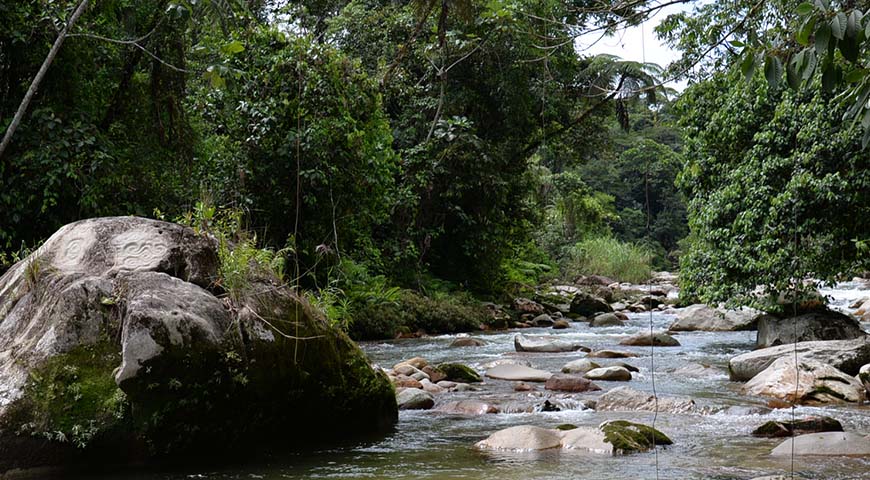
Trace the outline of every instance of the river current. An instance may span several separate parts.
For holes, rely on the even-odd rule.
[[[384,437],[304,452],[238,467],[210,469],[200,467],[190,471],[139,471],[84,477],[126,480],[239,479],[481,479],[504,480],[554,479],[748,479],[765,475],[790,475],[793,467],[796,479],[870,479],[870,458],[822,457],[795,457],[773,457],[768,454],[782,439],[754,438],[749,432],[770,419],[791,419],[792,409],[769,410],[764,400],[739,394],[740,383],[730,382],[726,371],[729,358],[754,348],[755,332],[689,332],[676,335],[681,347],[621,347],[618,340],[635,333],[666,329],[675,317],[664,313],[629,314],[631,320],[621,327],[590,328],[586,323],[574,322],[567,331],[538,328],[521,330],[526,335],[544,334],[574,340],[594,349],[615,349],[634,352],[638,357],[618,360],[596,359],[602,366],[624,361],[640,369],[630,382],[596,382],[605,390],[624,385],[636,389],[666,395],[688,396],[695,400],[705,414],[676,414],[645,412],[598,412],[585,408],[581,399],[596,397],[590,394],[561,394],[545,391],[540,384],[535,392],[514,392],[512,382],[487,379],[478,391],[440,394],[435,401],[478,399],[498,405],[503,413],[472,416],[447,414],[431,411],[401,411],[396,429]],[[566,423],[593,427],[609,419],[624,419],[652,425],[669,435],[675,444],[650,452],[619,457],[561,451],[530,453],[497,453],[477,451],[473,445],[499,429],[524,424],[552,427]],[[411,357],[422,356],[432,363],[451,361],[466,363],[482,372],[482,364],[501,358],[524,358],[537,368],[557,373],[566,362],[582,357],[583,353],[519,354],[513,348],[514,331],[474,335],[488,343],[481,347],[449,348],[455,337],[450,335],[361,344],[374,363],[386,368]],[[827,415],[838,419],[847,431],[870,435],[870,406],[854,406],[797,407],[795,416]],[[831,298],[833,308],[849,311],[848,305],[858,298],[870,296],[870,290],[861,290],[860,284],[845,283],[821,292]],[[560,411],[539,411],[546,399],[561,407]]]

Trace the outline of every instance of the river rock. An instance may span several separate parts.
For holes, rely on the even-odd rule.
[[[784,357],[776,361],[745,384],[740,391],[745,394],[764,396],[786,401],[804,404],[820,404],[843,401],[850,402],[860,402],[863,398],[863,387],[855,378],[844,373],[829,365],[810,359],[798,358],[797,380],[794,358]]]
[[[610,350],[605,349],[591,352],[587,354],[587,357],[592,358],[628,358],[637,357],[638,355],[630,352]]]
[[[421,371],[425,373],[432,382],[437,384],[439,382],[446,379],[447,377],[445,373],[436,367],[429,365],[423,366]]]
[[[482,380],[479,374],[471,368],[465,365],[458,363],[443,363],[438,365],[438,369],[446,375],[446,379],[454,382],[471,383],[481,382]]]
[[[651,393],[639,391],[626,386],[610,389],[599,397],[595,408],[599,411],[657,411],[663,413],[683,414],[696,412],[697,406],[691,398],[659,395],[657,406],[655,397]]]
[[[857,380],[864,386],[865,390],[865,398],[870,399],[870,363],[861,367],[857,376]]]
[[[540,304],[534,301],[527,298],[515,298],[512,305],[515,310],[521,313],[526,313],[535,315],[539,315],[545,313],[544,307]]]
[[[870,321],[870,299],[865,299],[863,303],[857,306],[855,311],[853,314],[860,320],[866,322]]]
[[[861,366],[870,362],[870,343],[867,336],[851,340],[839,340],[804,342],[776,346],[745,353],[732,358],[729,362],[729,371],[731,380],[738,381],[747,381],[769,366],[777,359],[783,357],[793,356],[795,348],[799,357],[812,359],[830,365],[851,375],[856,375]]]
[[[548,353],[565,352],[570,352],[580,350],[588,351],[588,348],[575,341],[563,340],[556,337],[535,337],[519,334],[514,337],[514,344],[516,352],[544,352]]]
[[[759,318],[756,347],[760,348],[807,341],[844,340],[858,338],[865,335],[857,320],[841,313],[828,310],[812,312],[790,318],[782,318],[766,315]]]
[[[641,333],[631,336],[620,341],[619,344],[626,346],[650,346],[654,345],[658,347],[673,347],[680,346],[680,343],[673,337],[663,332],[655,332],[652,334],[648,333]]]
[[[419,370],[421,370],[430,364],[425,358],[419,357],[413,357],[413,358],[405,360],[395,365],[393,368],[394,372],[398,368],[404,365],[409,365]]]
[[[481,415],[499,413],[499,409],[495,406],[478,400],[461,400],[459,401],[452,401],[439,405],[435,410],[442,413],[469,415]]]
[[[487,345],[485,341],[471,337],[461,337],[455,339],[450,345],[451,348],[462,347],[475,347]]]
[[[474,444],[478,449],[525,451],[536,451],[557,448],[561,447],[562,436],[561,431],[534,426],[526,425],[519,425],[495,432],[486,439]]]
[[[584,374],[590,370],[600,368],[600,365],[590,360],[585,358],[572,361],[563,366],[561,370],[562,373],[573,374]]]
[[[601,388],[583,376],[566,374],[554,374],[546,381],[545,388],[548,390],[572,392],[576,393],[581,392],[602,390]]]
[[[396,401],[400,410],[427,410],[432,408],[435,402],[432,394],[421,389],[413,388],[406,388],[397,391],[396,397]]]
[[[527,360],[519,358],[502,358],[493,360],[483,364],[482,367],[484,370],[488,370],[497,366],[502,365],[522,365],[528,367],[532,367],[531,362]]]
[[[840,456],[870,456],[870,439],[854,433],[846,432],[824,432],[797,436],[786,440],[772,450],[771,455],[776,456],[790,456],[793,450],[795,455]],[[794,446],[792,451],[792,440]]]
[[[554,324],[554,320],[550,315],[546,314],[542,314],[535,317],[531,320],[530,324],[536,327],[550,327]]]
[[[619,366],[609,366],[611,367],[595,368],[585,373],[585,377],[591,380],[618,381],[630,381],[632,377],[631,373],[626,368]]]
[[[570,328],[570,324],[567,320],[561,319],[554,321],[553,325],[552,326],[553,329],[566,329]]]
[[[589,317],[601,312],[612,312],[612,309],[609,304],[602,299],[581,291],[577,293],[571,301],[570,312],[575,314]]]
[[[620,326],[624,326],[624,321],[615,314],[613,313],[606,313],[595,316],[591,321],[589,325],[591,327],[601,327]]]
[[[393,384],[398,388],[405,388],[422,389],[423,387],[421,383],[417,380],[408,376],[403,375],[399,375],[393,378]]]
[[[603,423],[597,428],[572,426],[564,431],[559,429],[547,429],[535,426],[522,425],[512,427],[496,432],[486,439],[475,444],[477,448],[487,450],[535,451],[559,448],[569,450],[611,455],[632,453],[651,449],[655,445],[669,445],[673,443],[668,437],[661,432],[644,425],[621,420],[616,420]]]
[[[437,394],[444,393],[445,389],[433,383],[429,379],[424,379],[420,381],[422,389],[429,393],[433,394]]]
[[[683,366],[674,370],[673,375],[674,375],[680,378],[694,378],[698,379],[716,377],[725,373],[721,370],[710,365],[695,363],[693,363]]]
[[[793,422],[791,421],[769,421],[757,428],[752,432],[752,436],[772,438],[823,432],[842,432],[843,428],[840,422],[830,417],[822,417],[815,416],[797,419]]]
[[[90,458],[110,458],[116,463],[144,460],[146,449],[129,446],[151,445],[150,454],[184,456],[188,449],[230,453],[235,447],[268,444],[294,428],[319,429],[324,432],[371,431],[390,427],[397,419],[396,400],[388,378],[380,369],[373,369],[359,347],[268,272],[259,272],[225,298],[215,291],[219,264],[215,238],[176,224],[134,217],[113,217],[85,220],[64,226],[38,249],[0,276],[0,471],[81,461],[86,449]],[[160,412],[150,422],[134,422],[133,413]]]
[[[516,382],[513,387],[514,391],[521,392],[525,392],[534,391],[536,390],[534,386],[528,384],[523,382]]]
[[[397,375],[402,375],[410,377],[418,373],[422,373],[425,375],[422,371],[408,364],[398,364],[392,371]]]
[[[632,365],[625,362],[619,361],[615,362],[611,362],[610,366],[617,366],[622,367],[626,369],[630,372],[639,372],[638,368]]]
[[[608,286],[618,282],[606,276],[598,275],[579,276],[574,282],[579,285],[590,286]]]
[[[695,304],[676,311],[677,318],[669,327],[669,331],[728,331],[755,330],[759,317],[764,316],[763,312],[745,307],[738,309],[731,309],[713,308],[704,304]]]
[[[491,378],[504,380],[517,381],[546,382],[552,375],[552,373],[545,371],[532,368],[521,365],[513,365],[507,364],[496,366],[486,371],[486,376]]]

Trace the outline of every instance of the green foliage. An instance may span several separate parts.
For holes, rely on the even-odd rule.
[[[572,276],[596,274],[627,282],[640,283],[649,279],[651,275],[651,264],[652,256],[649,250],[638,244],[623,242],[611,237],[600,237],[584,240],[576,245],[572,253],[572,259],[567,268],[567,273]]]
[[[681,259],[681,282],[685,295],[705,301],[752,301],[757,284],[776,294],[794,289],[794,278],[812,278],[832,282],[842,275],[867,270],[868,257],[860,252],[854,239],[866,237],[864,224],[855,220],[870,213],[868,155],[862,151],[860,129],[840,121],[844,107],[824,93],[818,76],[812,88],[801,92],[770,88],[768,83],[757,76],[750,84],[739,79],[740,73],[732,71],[690,88],[680,101],[681,120],[687,129],[686,162],[679,181],[689,200],[689,222],[691,230],[687,249]]]

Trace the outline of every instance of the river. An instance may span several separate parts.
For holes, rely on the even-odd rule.
[[[749,479],[757,476],[778,474],[791,475],[792,458],[771,458],[769,451],[783,440],[751,437],[751,430],[771,419],[791,419],[792,409],[767,410],[764,401],[739,394],[740,384],[728,381],[727,362],[733,356],[753,349],[756,332],[695,332],[676,335],[682,346],[652,350],[648,347],[618,347],[618,341],[627,335],[657,329],[665,329],[675,317],[664,313],[629,314],[631,320],[621,327],[590,328],[586,323],[572,323],[570,329],[558,331],[540,328],[522,330],[526,334],[552,334],[578,341],[594,349],[607,348],[631,351],[639,356],[625,360],[640,370],[630,382],[597,382],[604,390],[623,385],[650,392],[654,386],[659,395],[690,396],[709,414],[675,414],[644,412],[598,412],[584,408],[580,399],[595,395],[554,394],[539,387],[537,392],[513,392],[512,382],[489,380],[478,391],[440,394],[437,401],[479,398],[499,405],[504,413],[473,416],[451,415],[430,411],[401,411],[395,431],[385,437],[305,452],[238,467],[167,472],[142,471],[86,477],[129,480],[236,479],[410,479],[414,478],[518,480],[537,479]],[[528,424],[550,427],[565,423],[593,427],[608,419],[625,419],[654,425],[672,438],[675,444],[652,452],[617,457],[561,451],[537,453],[496,453],[476,451],[472,445],[497,430],[515,425]],[[530,361],[535,368],[558,372],[566,362],[582,357],[581,353],[515,354],[513,342],[515,331],[474,335],[488,343],[481,347],[448,348],[455,336],[450,335],[361,344],[374,363],[387,368],[405,359],[421,355],[432,363],[459,361],[481,370],[481,364],[500,358],[520,357]],[[870,479],[870,458],[795,457],[795,476],[810,479]],[[846,430],[870,435],[870,407],[864,406],[797,407],[795,416],[828,415],[840,420]],[[848,304],[870,294],[861,284],[845,283],[822,292],[832,298],[833,307],[848,311]],[[682,367],[701,364],[709,366],[698,376],[675,372]],[[549,398],[563,409],[557,412],[542,412],[535,408]],[[621,360],[595,359],[604,366]],[[759,407],[749,410],[732,406]]]

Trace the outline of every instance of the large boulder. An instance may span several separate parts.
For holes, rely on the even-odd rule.
[[[523,365],[509,364],[502,364],[487,370],[485,375],[491,378],[503,380],[517,381],[546,382],[552,375],[552,373],[545,371],[532,368]]]
[[[585,378],[592,380],[613,381],[630,381],[632,378],[631,372],[626,368],[619,366],[611,366],[607,367],[597,368],[588,371],[584,374]]]
[[[860,402],[863,398],[863,386],[855,378],[844,373],[831,366],[812,359],[799,358],[796,369],[794,358],[783,356],[744,385],[741,391],[746,394],[764,396],[802,404],[821,404],[835,402]]]
[[[812,455],[817,456],[870,456],[870,439],[854,433],[844,432],[825,432],[802,435],[787,439],[772,450],[771,455],[776,456],[791,456],[792,454],[802,456]]]
[[[694,413],[698,410],[695,403],[691,398],[659,395],[658,398],[648,392],[643,392],[624,386],[609,390],[599,397],[595,408],[599,411],[657,411],[661,413],[670,413],[677,414]]]
[[[582,292],[577,292],[571,302],[570,308],[570,312],[582,316],[590,317],[597,313],[603,313],[612,312],[612,309],[608,303],[601,298],[592,295],[581,291]]]
[[[840,422],[830,417],[822,417],[815,416],[811,417],[800,418],[793,421],[769,421],[757,428],[752,433],[753,436],[770,438],[787,437],[811,433],[828,432],[842,432],[843,428]]]
[[[669,331],[730,331],[751,330],[755,329],[759,318],[763,316],[763,312],[745,307],[734,309],[714,308],[704,304],[696,304],[677,310],[676,319],[669,327]]]
[[[599,327],[620,326],[624,326],[624,321],[617,315],[613,313],[604,313],[596,316],[591,320],[589,326],[592,327]]]
[[[290,430],[301,428],[325,432],[368,431],[387,428],[397,421],[397,406],[390,380],[378,369],[373,369],[357,346],[268,273],[256,271],[226,293],[218,273],[217,241],[176,224],[133,217],[89,219],[64,226],[39,249],[0,277],[0,473],[10,469],[71,463],[98,455],[118,463],[152,455],[229,452],[239,448],[272,445]]]
[[[865,335],[857,320],[841,313],[828,310],[824,310],[804,314],[790,318],[781,318],[768,315],[761,317],[758,322],[757,348],[762,348],[798,342],[832,340],[844,340],[858,338]]]
[[[851,340],[839,340],[804,342],[783,345],[761,349],[739,355],[729,360],[729,371],[731,380],[738,381],[747,381],[768,367],[779,358],[794,355],[795,351],[800,358],[808,358],[830,365],[851,375],[856,375],[861,367],[870,362],[870,340],[865,336]]]
[[[548,390],[571,392],[575,393],[602,390],[597,385],[580,375],[564,374],[553,374],[546,382],[544,387]]]
[[[588,348],[575,341],[564,340],[557,337],[549,336],[545,336],[535,337],[519,334],[514,337],[514,344],[516,352],[542,352],[546,353],[569,352],[580,350],[588,351]]]
[[[674,442],[661,432],[648,426],[621,420],[607,421],[596,428],[568,426],[566,430],[545,428],[526,425],[516,426],[495,432],[486,439],[477,443],[475,447],[485,450],[533,451],[560,449],[612,455],[625,454],[646,451],[657,445],[670,445]]]
[[[465,365],[458,363],[443,363],[438,365],[438,369],[446,375],[446,380],[465,383],[473,383],[482,382],[480,375],[473,369]]]

